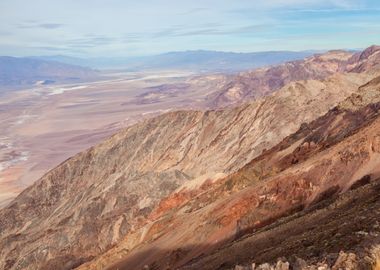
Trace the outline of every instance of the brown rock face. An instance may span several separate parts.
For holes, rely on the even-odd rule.
[[[356,53],[348,62],[348,66],[347,64],[346,70],[352,72],[361,72],[370,70],[379,67],[380,51],[380,46],[375,45],[368,48],[362,52],[360,53]]]
[[[275,93],[262,99],[236,107],[213,111],[181,111],[168,113],[134,125],[96,146],[71,158],[47,174],[21,194],[5,208],[0,211],[0,269],[71,269],[97,257],[93,262],[82,266],[88,269],[105,269],[122,257],[120,264],[127,269],[140,269],[146,265],[171,268],[187,264],[200,254],[208,254],[226,243],[256,229],[265,227],[278,219],[348,188],[357,180],[370,173],[376,174],[377,158],[377,141],[379,126],[377,104],[369,105],[367,95],[377,96],[378,85],[376,80],[358,89],[376,76],[376,71],[357,73],[333,73],[344,69],[351,55],[341,52],[333,52],[306,60],[307,74],[321,71],[323,81],[312,80],[291,82]],[[308,125],[300,125],[321,116],[354,92],[361,94],[360,103],[354,101],[355,109],[336,109]],[[275,78],[283,75],[274,68],[271,72]],[[300,72],[297,67],[284,77]],[[281,140],[299,129],[299,131],[281,142]],[[325,68],[326,62],[334,64]]]

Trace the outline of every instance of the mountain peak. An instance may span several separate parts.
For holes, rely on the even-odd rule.
[[[380,51],[380,46],[378,45],[373,45],[369,47],[363,51],[360,55],[360,56],[359,60],[363,60],[367,59],[372,55],[379,51]]]

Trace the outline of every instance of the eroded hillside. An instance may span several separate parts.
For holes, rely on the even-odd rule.
[[[360,54],[352,56],[341,52],[332,52],[319,58],[335,59],[332,69],[319,80],[301,80],[288,83],[277,92],[259,100],[232,108],[205,112],[193,111],[172,112],[138,123],[115,135],[104,142],[71,158],[47,174],[21,194],[5,208],[0,211],[0,266],[4,269],[70,269],[92,260],[89,264],[82,265],[88,269],[105,269],[118,260],[125,269],[135,269],[154,264],[161,268],[197,265],[192,260],[203,254],[207,255],[228,242],[316,202],[321,195],[344,191],[371,169],[368,164],[377,165],[378,104],[374,104],[378,89],[378,71],[376,65],[380,50],[371,48]],[[134,257],[135,254],[146,254],[142,257]],[[336,109],[328,111],[340,103]]]
[[[375,210],[379,204],[378,191],[380,172],[380,120],[379,116],[380,102],[380,80],[376,78],[346,100],[323,116],[308,124],[303,125],[297,132],[285,139],[279,144],[253,160],[237,172],[213,183],[206,183],[198,188],[186,188],[178,190],[162,201],[150,216],[146,226],[129,235],[118,246],[88,265],[79,269],[142,269],[146,265],[153,269],[225,269],[239,263],[248,262],[252,260],[259,263],[272,262],[281,257],[297,256],[310,260],[320,260],[330,253],[339,253],[341,249],[357,250],[363,257],[367,248],[377,243],[370,233],[377,233],[376,225],[380,218]],[[358,221],[369,219],[364,223]]]

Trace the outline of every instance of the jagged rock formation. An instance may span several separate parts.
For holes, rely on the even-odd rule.
[[[377,163],[378,104],[371,105],[378,96],[378,72],[373,64],[367,65],[363,59],[373,60],[379,51],[375,50],[356,61],[363,69],[355,69],[352,56],[341,52],[331,52],[312,61],[313,66],[333,59],[332,70],[322,75],[323,80],[312,80],[292,82],[268,97],[233,108],[207,112],[189,111],[171,112],[134,125],[96,146],[71,158],[47,174],[17,197],[10,205],[0,211],[0,269],[71,269],[93,259],[108,250],[104,255],[83,266],[83,269],[104,269],[120,258],[120,265],[127,269],[138,269],[155,263],[159,268],[187,265],[192,269],[199,269],[199,263],[215,266],[211,257],[192,262],[191,260],[202,254],[208,254],[226,243],[318,201],[325,196],[345,190],[372,170]],[[321,116],[353,93],[355,94],[326,115]],[[340,70],[345,71],[349,62],[352,72],[333,73]],[[327,70],[322,63],[315,71]],[[308,125],[302,124],[321,117]],[[284,137],[299,131],[281,142]]]

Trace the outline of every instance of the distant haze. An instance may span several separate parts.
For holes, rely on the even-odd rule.
[[[80,58],[61,56],[32,57],[36,59],[57,61],[68,64],[77,65],[99,69],[124,69],[134,71],[165,69],[176,69],[211,72],[232,72],[266,66],[299,59],[312,55],[316,51],[310,51],[294,52],[288,51],[245,53],[241,53],[210,51],[198,50],[195,51],[171,52],[152,56],[138,57],[110,57],[88,58]]]
[[[90,69],[58,62],[25,58],[5,57],[0,57],[0,91],[6,89],[12,89],[40,84],[67,83],[76,83],[84,81],[88,81],[96,79],[99,75],[96,71]]]
[[[301,59],[312,54],[312,52],[289,52],[285,51],[279,52],[239,53],[207,51],[189,51],[185,52],[174,52],[153,56],[146,57],[120,58],[105,57],[101,58],[78,58],[62,56],[30,57],[19,58],[6,56],[0,57],[0,89],[16,89],[41,84],[74,83],[102,79],[102,74],[93,69],[115,69],[125,71],[137,71],[141,72],[159,70],[186,70],[196,72],[234,72],[282,63],[288,61]]]

